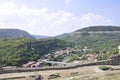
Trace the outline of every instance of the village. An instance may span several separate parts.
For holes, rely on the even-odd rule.
[[[86,47],[85,46],[82,52],[87,52],[87,54],[85,55],[80,55],[80,52],[78,57],[80,59],[75,59],[71,62],[64,61],[60,62],[56,61],[50,61],[48,55],[45,55],[45,58],[40,59],[37,61],[31,61],[27,63],[22,65],[22,68],[15,68],[15,67],[11,69],[8,66],[8,69],[5,69],[1,70],[1,73],[12,73],[8,77],[7,75],[4,79],[2,75],[1,78],[6,80],[7,77],[9,80],[10,78],[10,80],[14,78],[14,79],[14,80],[23,79],[23,78],[28,80],[32,79],[33,80],[47,80],[51,79],[56,80],[56,78],[62,80],[64,80],[61,78],[67,79],[67,80],[71,78],[66,78],[66,76],[69,77],[73,78],[73,75],[76,79],[78,75],[81,76],[81,72],[83,75],[85,71],[88,71],[84,74],[90,74],[88,73],[92,74],[90,75],[91,77],[93,73],[94,74],[98,74],[100,71],[102,74],[104,73],[104,76],[105,75],[110,73],[108,72],[114,72],[118,74],[119,75],[117,71],[119,71],[120,69],[119,67],[120,63],[120,46],[118,46],[118,50],[119,50],[118,54],[111,56],[108,60],[98,61],[97,60],[99,56],[100,55],[95,54],[91,54],[91,49],[89,49]],[[74,49],[70,50],[72,49],[65,48],[67,49],[62,49],[58,51],[53,51],[55,52],[54,54],[55,56],[59,54],[58,52],[62,52],[62,55],[67,54],[71,55],[69,56],[72,57],[77,55],[79,54],[75,54],[75,52],[79,52],[81,51],[79,49],[78,51]],[[16,77],[12,76],[11,77],[12,74],[13,72],[14,73],[18,74],[15,72],[25,72],[28,74],[25,74],[21,73],[21,75]],[[104,72],[106,70],[103,71],[100,65],[108,65],[111,67],[104,66],[108,68],[109,68],[109,70],[105,72],[105,73]],[[37,71],[39,72],[36,72],[37,74],[36,76],[35,72],[35,71]],[[91,72],[94,71],[94,73]],[[42,72],[43,74],[40,73]],[[27,73],[29,72],[29,74]],[[115,65],[117,66],[114,66]],[[24,74],[24,77],[23,76]]]
[[[30,68],[41,67],[56,66],[66,66],[76,64],[84,63],[93,62],[97,61],[98,55],[96,54],[91,54],[92,49],[90,49],[85,46],[83,49],[73,48],[67,47],[69,48],[59,49],[55,51],[54,49],[51,53],[49,53],[43,56],[39,59],[36,61],[30,61],[27,63],[22,65],[23,68]]]
[[[120,58],[120,46],[118,46],[119,54],[113,56],[108,59],[109,60],[103,61],[97,61],[97,59],[98,55],[94,54],[90,54],[91,49],[89,49],[86,47],[84,48],[87,48],[82,50],[88,51],[88,54],[85,55],[86,59],[82,60],[81,59],[84,56],[79,57],[80,59],[80,60],[76,60],[72,62],[71,63],[72,65],[66,66],[66,65],[70,64],[70,63],[64,62],[60,62],[45,60],[46,59],[40,60],[40,59],[37,61],[31,61],[27,63],[22,66],[24,68],[9,69],[5,69],[4,72],[9,73],[11,73],[11,75],[6,76],[6,78],[5,77],[4,79],[2,75],[1,77],[3,80],[7,78],[10,79],[10,80],[12,79],[17,80],[21,79],[25,80],[23,79],[30,80],[50,80],[48,79],[57,80],[55,79],[61,80],[65,79],[66,80],[70,80],[70,78],[78,78],[82,76],[81,74],[90,74],[91,77],[93,73],[94,74],[98,74],[100,72],[105,75],[108,74],[112,73],[113,75],[113,72],[117,73],[119,77],[119,73],[118,72],[116,72],[120,70],[119,66],[112,66],[108,68],[111,68],[107,71],[104,71],[99,68],[102,67],[97,65],[119,65],[120,63],[119,64]],[[27,74],[20,73],[18,73],[22,75],[15,77],[17,76],[12,76],[11,77],[12,73],[14,74],[18,74],[13,72],[27,72],[26,73]],[[60,50],[64,53],[62,55],[66,54],[70,54],[65,52],[67,51],[67,52],[71,50],[67,50],[65,48],[63,52],[63,50]],[[53,66],[48,68],[44,66],[45,63],[49,64],[49,66]],[[73,48],[71,53],[70,51],[71,54],[73,54],[74,50]],[[81,61],[85,61],[83,63],[85,64],[80,64]],[[57,52],[59,51],[55,51],[54,55]],[[74,64],[78,63],[79,64],[75,65]],[[72,56],[76,56],[74,55],[76,54],[72,55]],[[29,74],[28,72],[25,71],[29,71]],[[83,66],[85,67],[80,67]],[[23,76],[24,74],[24,78]],[[117,80],[119,80],[118,78]],[[30,72],[31,71],[33,72]],[[35,72],[36,71],[38,72]]]

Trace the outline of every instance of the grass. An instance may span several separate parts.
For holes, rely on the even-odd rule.
[[[103,75],[99,74],[94,75],[79,77],[81,78],[75,78],[71,80],[120,80],[120,73],[109,73],[107,74],[101,74]]]
[[[112,70],[103,71],[98,68],[101,66],[84,66],[86,67],[81,67],[73,69],[59,70],[53,70],[43,71],[29,72],[19,73],[3,74],[0,75],[0,78],[4,77],[5,79],[5,77],[8,78],[15,75],[15,77],[26,76],[28,76],[29,79],[29,76],[38,75],[38,74],[42,75],[43,79],[44,80],[48,80],[48,77],[49,75],[59,73],[61,77],[53,79],[50,80],[66,80],[64,79],[71,80],[120,80],[120,70],[113,70],[118,68],[120,67],[118,66],[110,66],[111,67],[114,69]],[[20,78],[18,79],[6,79],[9,80],[27,80],[24,78]],[[30,77],[30,80],[35,80],[35,77]],[[74,73],[76,75],[70,75]],[[106,65],[108,68],[109,66]]]
[[[104,70],[108,70],[112,69],[112,67],[106,66],[100,66],[99,69]]]

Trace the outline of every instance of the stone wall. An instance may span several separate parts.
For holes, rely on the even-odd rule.
[[[110,57],[110,59],[102,61],[92,62],[93,63],[79,64],[75,64],[68,66],[55,66],[49,67],[43,68],[45,67],[39,68],[20,68],[10,69],[6,69],[0,70],[0,74],[9,73],[23,72],[28,72],[37,71],[41,71],[45,70],[43,71],[48,70],[60,70],[67,69],[71,69],[79,67],[88,66],[101,65],[120,65],[120,54]]]

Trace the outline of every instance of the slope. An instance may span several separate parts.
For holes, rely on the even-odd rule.
[[[17,29],[0,29],[0,38],[17,38],[24,37],[29,38],[33,38],[33,36],[32,36],[28,33],[25,31]]]
[[[89,27],[83,28],[71,33],[67,34],[62,34],[64,35],[57,36],[57,38],[71,42],[75,43],[75,44],[80,46],[81,47],[87,46],[88,47],[94,50],[95,51],[101,52],[101,50],[104,51],[108,51],[112,49],[113,48],[114,48],[120,44],[120,27],[114,26],[91,26]]]
[[[0,39],[0,64],[2,66],[8,66],[12,65],[21,66],[22,64],[32,60],[38,60],[42,55],[46,54],[51,51],[54,50],[58,49],[59,48],[63,48],[69,46],[73,45],[72,44],[61,40],[55,39],[36,39],[38,40],[34,39],[22,38],[19,38],[15,39]]]

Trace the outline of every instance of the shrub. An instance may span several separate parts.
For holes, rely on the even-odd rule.
[[[79,57],[78,56],[74,56],[70,58],[67,62],[72,62],[76,60],[79,60]]]
[[[104,70],[108,70],[112,69],[112,67],[106,66],[100,66],[99,69]]]

